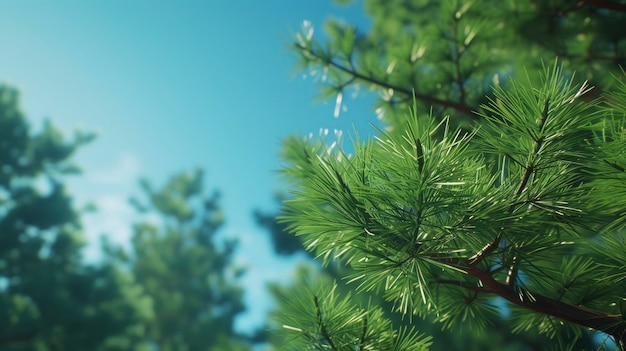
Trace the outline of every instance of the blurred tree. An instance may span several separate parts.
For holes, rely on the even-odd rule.
[[[143,324],[152,318],[151,301],[128,273],[110,265],[88,266],[82,262],[80,253],[83,245],[82,231],[79,220],[80,213],[73,208],[71,197],[66,193],[63,183],[64,178],[79,171],[71,162],[71,156],[78,148],[93,139],[94,135],[77,133],[73,141],[66,141],[61,132],[47,121],[39,133],[33,134],[19,107],[17,91],[2,85],[0,89],[0,350],[149,350],[143,338]]]
[[[531,133],[534,127],[505,109],[520,109],[540,114],[544,107],[557,110],[553,103],[545,100],[546,94],[563,97],[570,91],[561,86],[534,87],[542,93],[535,96],[510,82],[510,77],[527,76],[529,81],[563,85],[563,79],[541,77],[542,64],[558,56],[566,79],[575,71],[579,79],[591,82],[591,88],[572,92],[578,100],[591,101],[598,98],[610,105],[587,104],[588,123],[596,122],[609,115],[617,116],[618,122],[586,129],[577,135],[584,147],[601,145],[607,159],[620,159],[623,142],[609,143],[592,135],[601,130],[617,140],[624,140],[617,127],[623,117],[619,104],[619,93],[607,93],[620,84],[613,76],[626,61],[626,3],[615,1],[497,1],[365,0],[365,7],[372,21],[366,32],[342,21],[332,20],[326,23],[327,38],[319,41],[311,23],[306,21],[293,46],[300,58],[300,67],[320,85],[321,97],[334,99],[336,118],[347,96],[367,89],[377,95],[375,109],[385,128],[378,137],[390,143],[386,147],[375,142],[357,143],[355,155],[351,159],[337,150],[332,153],[342,161],[330,160],[327,149],[293,138],[286,143],[286,157],[294,163],[288,171],[298,184],[294,200],[288,200],[288,219],[296,232],[304,235],[306,247],[327,261],[349,257],[351,265],[368,268],[355,274],[369,291],[385,296],[406,314],[426,315],[422,307],[433,310],[440,305],[455,308],[438,310],[433,316],[449,327],[471,321],[497,325],[497,337],[489,330],[491,339],[504,338],[511,349],[544,349],[547,337],[554,337],[575,348],[593,348],[585,328],[560,328],[561,320],[506,308],[505,297],[493,304],[483,280],[462,269],[469,281],[444,277],[427,280],[427,273],[449,269],[448,261],[441,265],[441,255],[467,258],[459,252],[426,252],[424,261],[433,260],[434,266],[413,275],[407,273],[407,266],[419,267],[417,253],[428,246],[407,241],[392,242],[399,228],[413,227],[416,209],[407,204],[394,215],[387,212],[420,192],[414,175],[393,168],[393,157],[403,157],[405,150],[419,151],[421,147],[402,144],[414,136],[421,142],[435,144],[457,127],[468,132],[487,121],[503,120],[512,131],[490,129],[502,136],[500,154],[493,147],[464,154],[469,161],[476,155],[485,160],[486,167],[501,176],[502,182],[531,169],[534,180],[538,171],[533,159],[511,158],[519,140]],[[538,247],[542,253],[559,251],[568,257],[562,261],[537,259],[541,267],[508,269],[515,273],[507,281],[519,297],[534,283],[526,280],[533,268],[553,284],[539,289],[557,301],[582,298],[582,294],[570,297],[570,279],[580,282],[579,289],[591,288],[602,274],[596,269],[592,279],[581,283],[586,267],[579,253],[593,247],[588,240],[578,248],[543,250],[547,244],[494,235],[490,260],[479,258],[479,265],[490,264],[497,281],[506,281],[501,275],[510,267],[535,263],[521,254]],[[419,107],[432,108],[430,118],[445,120],[446,129],[421,121],[419,127],[406,117],[409,106],[415,101]],[[590,175],[589,171],[610,172],[599,167],[576,173],[578,185],[601,184],[614,191],[616,184],[604,183]],[[601,309],[616,325],[620,297],[612,296]],[[362,250],[376,259],[377,267],[359,262],[353,252]],[[384,216],[385,238],[368,227],[381,220]],[[554,272],[568,272],[582,268],[584,273],[554,277]],[[600,327],[594,329],[606,331],[621,342],[622,338],[617,331]],[[482,247],[458,246],[458,250],[481,252]],[[611,255],[619,251],[621,237],[613,243]],[[461,244],[449,231],[444,230],[452,244]],[[396,263],[396,271],[383,269],[385,259],[388,264]],[[427,297],[424,307],[408,304]],[[407,289],[401,292],[395,283],[405,280]],[[516,339],[510,332],[532,331]],[[455,299],[444,293],[455,285]],[[607,204],[598,197],[593,200],[615,209],[616,203]],[[610,162],[617,171],[623,166],[619,160]],[[360,151],[363,157],[357,166],[352,163]],[[624,260],[605,264],[613,270]],[[471,140],[489,140],[487,132]],[[447,201],[462,203],[452,193]],[[586,236],[603,231],[595,226]],[[596,219],[605,224],[612,221],[600,216]],[[606,190],[606,199],[615,199],[615,195]],[[531,137],[538,138],[545,131],[536,131]],[[546,237],[554,239],[553,233],[545,229]],[[490,349],[504,349],[493,342]],[[507,98],[518,103],[501,104]],[[488,244],[478,239],[471,245]],[[281,230],[281,223],[268,226]],[[440,246],[446,240],[432,239]],[[409,257],[406,262],[397,258],[403,255]],[[506,187],[491,190],[499,194]],[[353,233],[352,241],[346,238],[347,233]],[[550,191],[560,191],[555,183]],[[358,240],[368,238],[366,246]],[[490,318],[479,318],[482,312]],[[538,329],[544,336],[533,334]],[[562,186],[570,186],[566,178]],[[561,296],[553,292],[562,289]]]
[[[248,338],[236,333],[233,328],[235,317],[245,310],[242,301],[243,289],[234,282],[245,272],[232,264],[232,256],[236,246],[235,241],[224,241],[222,247],[216,243],[215,235],[223,223],[223,217],[218,205],[218,195],[207,196],[203,194],[203,172],[198,170],[192,173],[181,173],[174,176],[161,189],[155,189],[146,181],[140,182],[147,201],[132,200],[137,209],[145,215],[145,220],[135,225],[132,240],[132,253],[126,260],[137,280],[153,299],[156,318],[147,326],[148,338],[162,351],[222,350],[227,351],[250,350]]]
[[[289,234],[286,230],[286,224],[278,222],[276,218],[277,214],[272,212],[267,212],[257,209],[253,210],[253,216],[256,222],[261,228],[265,229],[270,236],[275,254],[282,256],[289,256],[304,251],[301,239],[295,236]],[[285,199],[283,195],[279,194],[275,196],[278,203],[282,203]]]

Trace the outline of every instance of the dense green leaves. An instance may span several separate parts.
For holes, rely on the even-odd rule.
[[[414,98],[435,109],[435,117],[441,117],[450,112],[455,113],[453,124],[465,127],[480,119],[476,114],[492,93],[492,86],[506,83],[508,77],[522,75],[527,68],[534,77],[535,69],[541,69],[541,60],[550,61],[559,56],[568,72],[576,71],[584,80],[588,80],[595,86],[594,95],[610,89],[611,79],[609,72],[618,72],[618,64],[626,64],[626,56],[622,23],[626,20],[624,5],[605,2],[582,1],[573,5],[571,1],[491,1],[370,0],[365,2],[365,9],[371,19],[371,28],[356,28],[350,23],[331,21],[325,25],[327,36],[313,35],[313,24],[308,23],[294,44],[294,49],[301,58],[301,67],[319,78],[321,85],[321,96],[340,103],[346,90],[363,91],[367,88],[377,92],[376,112],[392,126],[402,122],[402,117]]]
[[[327,37],[320,39],[309,22],[294,46],[304,70],[319,77],[321,95],[334,100],[339,108],[346,90],[360,91],[363,86],[377,93],[376,114],[385,124],[372,140],[356,140],[352,154],[290,138],[286,143],[287,177],[294,180],[293,199],[287,201],[283,218],[289,229],[304,238],[305,246],[328,263],[340,259],[356,271],[346,278],[368,292],[383,295],[403,314],[431,315],[448,326],[504,327],[515,332],[538,332],[556,340],[557,349],[572,345],[591,328],[609,334],[624,348],[623,296],[624,286],[625,153],[626,78],[618,66],[626,63],[623,29],[626,7],[620,2],[570,1],[489,1],[369,0],[364,3],[372,26],[355,29],[351,24],[333,20],[325,26]],[[415,106],[432,108],[426,116]],[[576,349],[596,346],[577,344]]]
[[[420,116],[414,111],[405,117],[403,126],[392,133],[380,131],[373,140],[355,143],[353,156],[292,139],[286,145],[289,165],[285,172],[295,183],[294,198],[287,201],[283,219],[289,223],[289,229],[305,237],[305,246],[327,261],[342,259],[357,271],[352,281],[359,281],[361,289],[383,293],[402,313],[424,315],[433,311],[446,327],[461,323],[483,328],[497,315],[496,298],[501,297],[516,307],[512,330],[535,329],[551,337],[569,335],[569,343],[583,334],[579,326],[607,332],[620,343],[625,326],[618,310],[625,288],[623,278],[623,233],[614,231],[616,221],[621,223],[624,204],[623,182],[603,181],[624,174],[606,158],[622,157],[623,132],[614,126],[623,124],[625,116],[613,107],[580,101],[587,89],[585,85],[576,85],[555,66],[544,72],[539,84],[512,82],[506,90],[497,88],[493,100],[484,108],[486,121],[475,136],[451,131],[445,118],[437,125],[431,116]],[[598,199],[603,199],[603,209],[597,208]],[[622,107],[626,100],[612,102]]]
[[[316,277],[320,281],[312,284],[316,287],[308,287],[304,284],[300,284],[293,288],[287,289],[275,289],[275,293],[279,298],[283,310],[288,312],[278,318],[284,323],[280,332],[285,340],[289,340],[289,344],[279,349],[290,350],[334,350],[338,351],[365,350],[404,350],[408,351],[426,350],[431,343],[430,338],[420,335],[412,328],[394,329],[391,322],[384,314],[382,308],[373,305],[361,307],[356,303],[350,293],[343,296],[338,292],[337,285],[326,281],[320,285],[324,277]]]
[[[223,222],[223,216],[218,204],[218,195],[206,196],[203,192],[203,172],[198,170],[191,173],[180,173],[174,176],[161,188],[155,189],[146,181],[141,181],[146,201],[134,200],[135,205],[145,214],[145,219],[135,225],[132,241],[133,250],[127,263],[136,278],[153,300],[155,317],[147,326],[146,337],[163,351],[176,351],[210,349],[215,350],[248,350],[249,343],[234,331],[234,318],[245,309],[242,300],[243,290],[234,282],[244,271],[232,265],[232,257],[237,244],[233,241],[225,241],[221,248],[215,237]]]
[[[138,351],[158,350],[163,351],[204,350],[243,351],[251,349],[249,339],[234,332],[234,318],[243,311],[242,290],[235,281],[244,271],[232,265],[232,256],[236,247],[234,242],[217,243],[215,236],[224,220],[216,196],[205,196],[202,191],[204,179],[201,171],[177,174],[163,187],[155,190],[146,180],[142,182],[146,201],[133,201],[146,217],[134,226],[131,252],[127,252],[104,240],[105,258],[99,264],[86,264],[80,256],[84,240],[80,223],[80,212],[75,209],[64,185],[65,177],[78,171],[71,161],[72,154],[82,145],[92,139],[93,135],[77,133],[73,141],[67,141],[59,130],[47,121],[39,133],[33,134],[18,107],[17,92],[9,88],[0,87],[0,253],[0,348],[4,350],[37,351],[55,350]]]

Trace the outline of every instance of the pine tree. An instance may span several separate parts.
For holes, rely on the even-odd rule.
[[[602,332],[624,349],[625,275],[624,271],[625,145],[626,86],[618,65],[626,62],[623,29],[625,5],[615,2],[580,1],[574,6],[565,1],[536,2],[528,1],[369,1],[365,5],[373,20],[369,33],[360,33],[354,26],[332,21],[325,26],[330,37],[325,43],[315,39],[312,25],[306,22],[294,45],[304,69],[320,78],[322,95],[335,99],[339,111],[347,91],[364,86],[380,93],[376,108],[385,125],[372,140],[357,140],[349,153],[293,137],[286,142],[287,176],[294,181],[293,199],[287,201],[283,218],[291,230],[304,238],[306,248],[328,263],[337,260],[349,264],[356,272],[347,279],[360,289],[386,297],[406,318],[432,316],[446,328],[463,327],[482,329],[502,317],[511,332],[534,330],[556,340],[556,348],[570,347],[589,330]],[[355,340],[338,345],[330,340],[343,340],[342,330],[324,335],[325,321],[345,318],[345,311],[322,318],[288,317],[287,334],[312,349],[378,349]],[[291,308],[310,308],[312,302],[284,297]],[[560,59],[553,67],[542,68],[556,56]],[[364,325],[362,320],[353,319],[353,328]]]
[[[626,284],[624,246],[626,183],[626,137],[625,128],[626,84],[622,83],[607,105],[578,102],[586,86],[576,86],[556,68],[547,71],[541,84],[533,86],[512,82],[512,91],[497,90],[495,99],[486,108],[485,122],[477,132],[468,134],[450,128],[447,118],[437,124],[430,115],[407,114],[402,134],[381,131],[375,139],[357,143],[352,156],[295,143],[289,145],[291,166],[285,171],[296,183],[295,198],[287,202],[285,218],[296,233],[305,236],[305,245],[327,260],[342,259],[358,272],[351,278],[362,290],[382,292],[403,314],[420,316],[434,311],[445,327],[461,323],[483,329],[502,303],[513,312],[509,322],[512,330],[536,329],[550,336],[563,336],[562,329],[570,333],[564,343],[577,339],[586,328],[609,334],[622,348],[626,342],[625,301]]]

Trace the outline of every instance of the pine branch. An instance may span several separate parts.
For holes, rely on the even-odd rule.
[[[491,242],[484,246],[481,250],[471,257],[469,258],[469,262],[471,266],[476,266],[486,257],[494,251],[498,246],[502,238],[502,235],[497,235],[495,239]]]
[[[626,325],[621,315],[614,315],[582,306],[570,304],[528,291],[525,298],[511,286],[500,282],[494,279],[489,273],[473,267],[469,267],[467,273],[480,280],[484,285],[487,291],[497,295],[518,306],[540,313],[552,316],[560,319],[566,321],[607,333],[612,336],[618,341],[626,341]]]
[[[313,50],[295,42],[295,47],[299,50],[303,51],[326,64],[335,68],[349,75],[354,79],[361,80],[378,86],[382,88],[393,90],[420,101],[452,109],[470,116],[474,119],[478,120],[480,117],[472,111],[475,110],[465,104],[452,101],[444,100],[431,96],[412,91],[406,88],[394,85],[361,73],[354,69],[346,67],[331,59],[325,59],[323,58]]]
[[[458,258],[448,258],[428,257],[431,259],[458,269],[479,280],[483,284],[482,288],[463,282],[448,280],[441,280],[437,282],[462,287],[475,292],[495,294],[520,307],[550,316],[585,327],[601,331],[614,337],[617,342],[626,343],[626,323],[622,315],[615,315],[578,305],[573,305],[532,292],[528,291],[523,295],[512,286],[498,281],[492,277],[491,273],[478,268],[468,259]]]
[[[338,349],[335,345],[331,337],[330,333],[329,333],[323,320],[323,318],[320,304],[317,296],[314,296],[314,302],[316,309],[317,314],[318,322],[320,326],[320,330],[323,338],[327,341],[332,350],[338,351]]]
[[[470,258],[470,264],[475,267],[487,256],[493,252],[500,244],[503,237],[502,230],[493,241],[485,246],[476,254]],[[538,126],[540,134],[540,137],[534,140],[535,145],[532,156],[537,156],[543,145],[544,139],[543,132],[547,121],[550,104],[550,98],[546,99],[542,113],[541,119]],[[532,175],[535,171],[535,168],[533,164],[527,164],[526,166],[518,187],[515,192],[515,196],[519,196],[525,189]],[[516,204],[511,204],[508,210],[509,214],[512,214],[515,209]]]

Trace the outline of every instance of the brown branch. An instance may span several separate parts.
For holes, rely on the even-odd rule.
[[[484,289],[474,284],[470,284],[466,282],[454,280],[444,279],[439,279],[435,281],[440,284],[456,286],[478,293],[482,293],[489,292]]]
[[[615,315],[581,306],[567,303],[529,291],[523,295],[512,286],[500,282],[493,278],[491,273],[478,268],[470,263],[470,259],[456,258],[445,258],[431,257],[431,259],[463,271],[482,282],[483,288],[479,288],[468,283],[449,280],[438,281],[438,282],[460,286],[475,292],[495,294],[520,307],[550,316],[585,327],[601,331],[614,337],[616,342],[626,344],[626,323],[622,315]]]
[[[452,101],[444,100],[428,95],[423,94],[395,85],[377,79],[368,75],[366,75],[344,66],[330,59],[323,59],[312,50],[298,43],[294,43],[296,48],[303,51],[324,62],[324,63],[352,76],[352,77],[378,86],[382,88],[393,90],[427,103],[452,109],[465,114],[475,119],[479,119],[481,117],[473,112],[472,108],[463,103],[460,103]]]
[[[619,3],[614,1],[606,0],[581,0],[582,3],[586,5],[593,6],[593,7],[606,9],[618,12],[626,12],[626,4]]]
[[[548,315],[582,326],[587,327],[604,332],[614,337],[618,343],[626,341],[626,325],[621,315],[614,315],[601,311],[591,309],[586,307],[567,303],[538,294],[530,292],[526,294],[526,298],[516,291],[513,287],[500,282],[496,280],[488,273],[474,267],[469,267],[468,273],[481,281],[489,292],[497,295],[518,306],[540,313]]]
[[[499,233],[493,241],[485,245],[481,250],[471,257],[469,258],[469,262],[470,266],[475,267],[487,256],[493,252],[497,248],[503,236]]]

